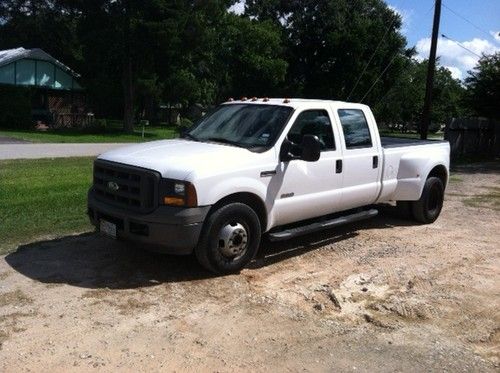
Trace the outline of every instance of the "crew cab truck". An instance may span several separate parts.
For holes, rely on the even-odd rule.
[[[176,254],[195,254],[200,263],[209,270],[219,273],[237,272],[255,257],[263,234],[267,234],[270,240],[290,239],[299,235],[375,216],[377,203],[396,202],[408,210],[416,221],[424,224],[434,222],[440,214],[449,173],[449,142],[380,137],[375,119],[369,107],[359,104],[335,101],[292,99],[252,99],[226,102],[207,114],[179,138],[131,145],[102,154],[95,160],[93,184],[88,193],[88,212],[91,222],[101,231],[116,238],[141,243],[144,247]]]

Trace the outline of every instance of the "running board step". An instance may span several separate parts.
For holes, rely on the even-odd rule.
[[[317,222],[303,226],[298,227],[276,232],[269,234],[269,240],[274,242],[277,241],[287,240],[298,236],[307,234],[355,222],[375,217],[379,212],[375,209],[370,209],[370,210],[359,212],[329,220]]]

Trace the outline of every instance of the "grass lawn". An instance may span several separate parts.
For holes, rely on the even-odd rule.
[[[28,243],[34,240],[71,233],[88,231],[92,229],[86,214],[86,195],[92,179],[92,164],[93,158],[57,158],[59,159],[17,160],[0,161],[0,253],[6,253],[15,249],[19,244]]]
[[[119,128],[108,129],[101,133],[82,133],[75,130],[57,130],[42,132],[31,130],[8,130],[4,129],[0,130],[0,136],[5,136],[40,143],[109,143],[113,142],[126,143],[148,141],[173,138],[177,136],[176,128],[171,127],[147,127],[145,131],[145,135],[143,139],[141,129],[137,129],[133,134],[129,134],[123,133]]]

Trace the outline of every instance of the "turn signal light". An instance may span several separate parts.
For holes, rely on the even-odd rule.
[[[194,185],[186,181],[175,180],[169,179],[161,179],[159,186],[159,196],[160,194],[159,203],[166,205],[174,206],[197,207],[197,194]]]
[[[185,201],[184,198],[180,197],[175,197],[168,196],[164,197],[163,201],[165,205],[183,206],[185,205]]]

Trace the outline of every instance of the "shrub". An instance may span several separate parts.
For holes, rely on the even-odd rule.
[[[0,86],[0,128],[21,129],[28,129],[32,127],[31,108],[31,90],[28,88],[12,86]]]
[[[429,124],[428,132],[432,134],[434,134],[440,131],[441,129],[441,124],[435,122],[431,122],[430,126]]]
[[[105,119],[96,119],[88,125],[79,130],[83,133],[99,134],[102,133],[106,132],[107,126],[107,120]]]
[[[180,131],[183,131],[189,129],[193,124],[193,122],[187,118],[183,118],[185,117],[181,118],[179,123],[178,126]]]

